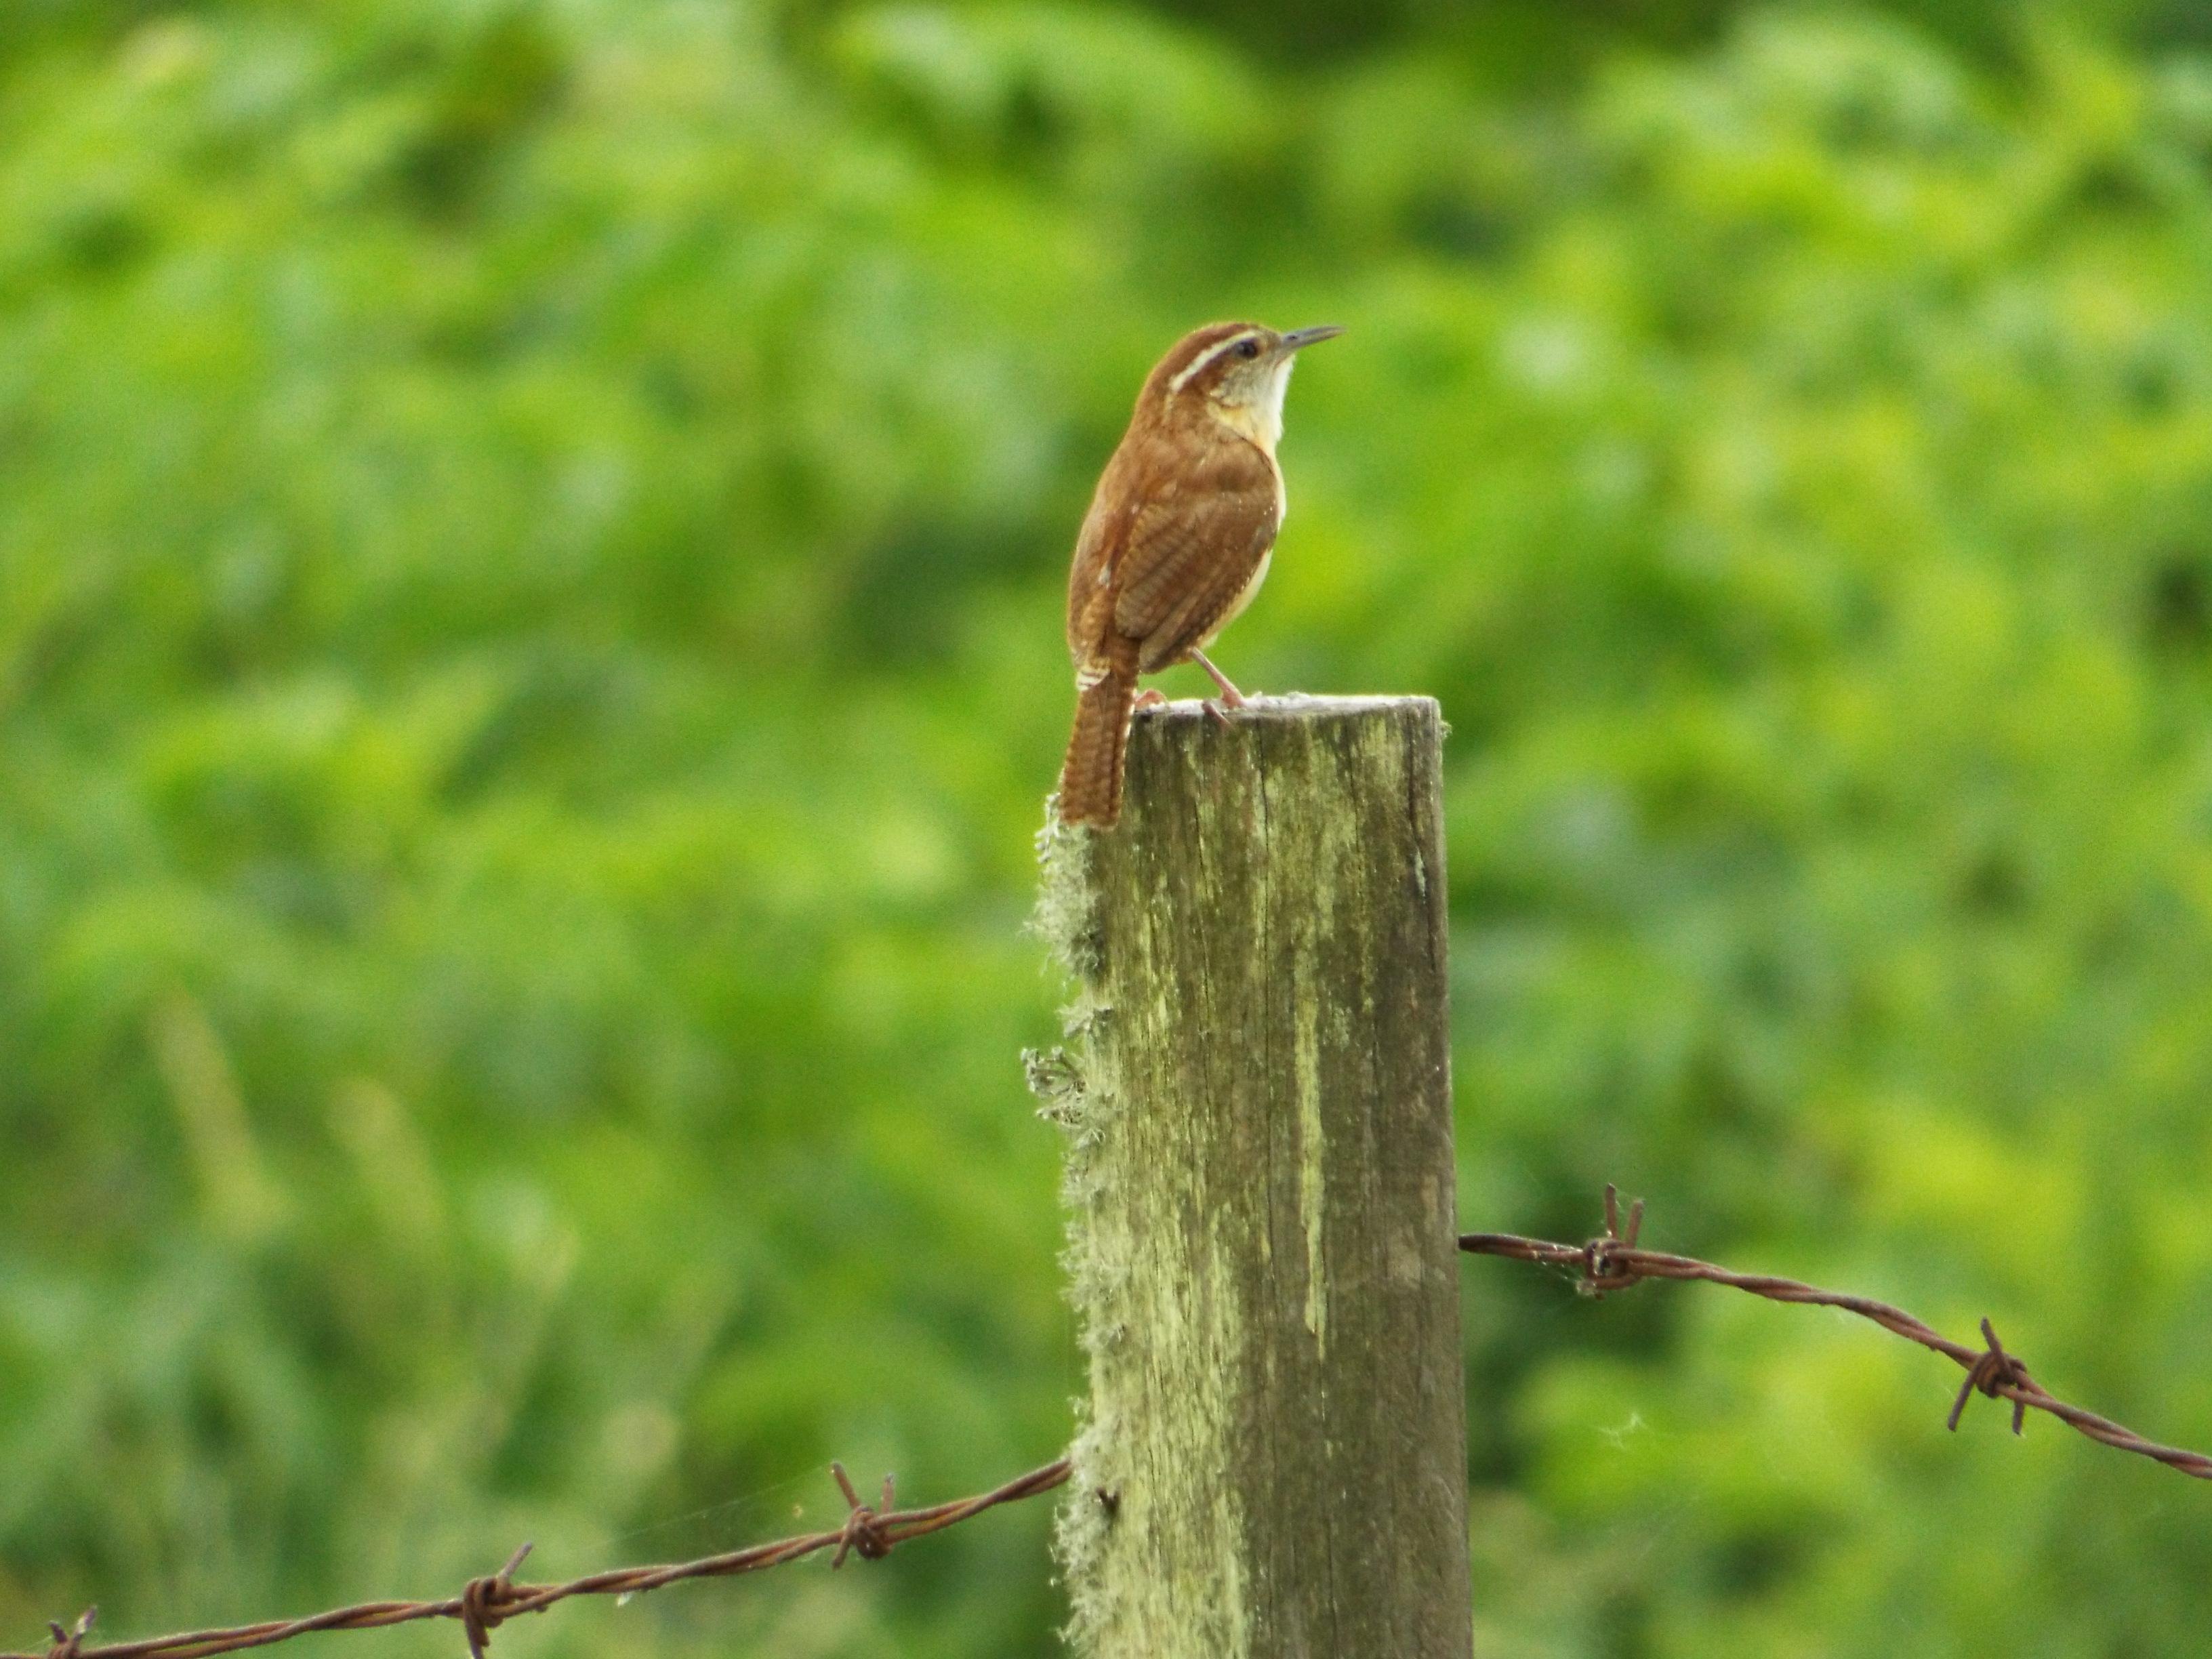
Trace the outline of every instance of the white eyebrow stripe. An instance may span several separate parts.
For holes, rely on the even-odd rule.
[[[1210,348],[1170,380],[1170,395],[1179,393],[1192,379],[1225,351],[1246,341],[1258,338],[1259,331],[1249,329],[1236,333]]]

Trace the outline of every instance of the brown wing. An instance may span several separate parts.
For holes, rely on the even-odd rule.
[[[1179,478],[1180,488],[1157,492],[1139,508],[1130,525],[1115,569],[1115,629],[1142,641],[1141,670],[1148,672],[1185,659],[1192,649],[1200,647],[1243,594],[1273,544],[1279,519],[1279,492],[1273,463],[1255,447],[1238,441],[1219,446],[1195,473]]]
[[[1071,569],[1067,614],[1067,640],[1073,659],[1079,669],[1103,659],[1113,620],[1115,574],[1136,515],[1170,479],[1163,474],[1161,447],[1132,434],[1117,448],[1103,473],[1081,528]]]

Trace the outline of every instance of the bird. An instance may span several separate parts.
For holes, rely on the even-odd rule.
[[[1277,457],[1285,388],[1301,349],[1344,332],[1334,324],[1280,332],[1255,322],[1212,323],[1186,334],[1152,369],[1138,397],[1128,428],[1103,471],[1079,536],[1070,573],[1066,625],[1079,702],[1055,798],[1060,822],[1110,830],[1120,818],[1127,730],[1136,708],[1161,700],[1155,691],[1139,698],[1138,678],[1188,660],[1199,664],[1221,692],[1215,714],[1245,706],[1246,698],[1206,656],[1205,648],[1248,605],[1266,575],[1287,502]]]

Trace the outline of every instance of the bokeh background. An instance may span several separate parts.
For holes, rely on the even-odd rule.
[[[0,40],[0,1647],[95,1599],[118,1636],[456,1587],[532,1538],[545,1575],[705,1552],[835,1519],[831,1455],[921,1500],[972,1490],[1056,1455],[1083,1380],[1059,1281],[1056,1140],[1023,1091],[1018,1049],[1054,1037],[1061,990],[1024,927],[1036,827],[1072,704],[1058,611],[1071,536],[1146,368],[1184,328],[1219,315],[1351,325],[1300,372],[1285,449],[1294,507],[1266,596],[1223,643],[1224,665],[1259,688],[1432,692],[1447,711],[1462,1206],[1466,1224],[1585,1237],[1607,1178],[1651,1199],[1650,1241],[1891,1297],[1960,1333],[1985,1311],[2051,1386],[2167,1439],[2212,1443],[2212,36],[2201,6],[1956,0],[1820,11],[1716,0],[816,5],[767,0],[10,0]],[[1590,1305],[1522,1267],[1466,1264],[1479,1650],[1492,1656],[2154,1656],[2199,1650],[2212,1593],[2212,1498],[2176,1475],[1986,1407],[1946,1437],[1951,1369],[1846,1320],[1684,1288]],[[1062,1613],[1037,1503],[871,1565],[570,1608],[499,1637],[513,1655],[1047,1656]],[[454,1650],[446,1627],[324,1640],[402,1658]]]

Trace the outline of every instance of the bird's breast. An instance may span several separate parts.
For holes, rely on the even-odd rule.
[[[1257,562],[1248,578],[1208,634],[1206,641],[1201,643],[1201,648],[1221,632],[1247,608],[1264,581],[1272,561],[1272,543]]]

